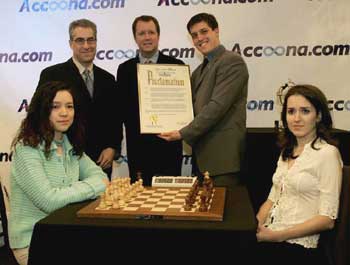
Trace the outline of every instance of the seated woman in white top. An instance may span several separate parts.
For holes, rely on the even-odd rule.
[[[317,248],[320,232],[325,230],[332,229],[337,218],[342,174],[342,161],[338,149],[334,146],[335,142],[330,137],[330,130],[333,126],[325,95],[316,87],[309,85],[296,85],[287,91],[284,101],[281,116],[284,128],[281,132],[279,143],[282,150],[273,179],[273,184],[268,198],[261,207],[257,215],[258,227],[256,236],[259,242],[258,247],[261,262],[268,264],[326,264],[327,260]]]

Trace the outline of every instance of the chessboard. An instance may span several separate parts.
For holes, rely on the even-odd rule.
[[[226,190],[222,187],[215,187],[209,203],[208,211],[199,211],[200,197],[202,190],[199,190],[192,208],[189,210],[184,210],[185,202],[185,198],[191,188],[175,188],[153,187],[145,187],[143,191],[139,193],[122,207],[119,209],[114,209],[111,207],[101,210],[97,209],[101,199],[98,199],[92,202],[77,212],[77,217],[91,218],[142,219],[160,219],[183,220],[214,221],[222,221],[224,212],[225,194]]]

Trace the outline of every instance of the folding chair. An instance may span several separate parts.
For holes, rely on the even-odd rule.
[[[4,178],[0,177],[0,210],[2,229],[2,234],[4,237],[4,241],[5,245],[1,248],[1,257],[0,261],[1,265],[18,265],[9,244],[8,229],[8,221],[7,217],[10,211],[9,204],[9,190],[6,185],[7,184],[4,180]]]
[[[331,265],[350,265],[349,242],[350,244],[350,203],[349,199],[350,193],[350,166],[344,166],[343,168],[342,187],[340,196],[339,215],[336,221],[334,229],[330,231],[325,231],[321,233],[319,244],[319,248],[326,253],[328,260]]]
[[[335,243],[334,247],[335,253],[334,252],[335,265],[350,265],[349,242],[350,244],[350,197],[349,199],[350,193],[350,166],[343,166],[343,174],[342,189],[340,199],[340,208],[338,222],[336,223],[335,236]]]

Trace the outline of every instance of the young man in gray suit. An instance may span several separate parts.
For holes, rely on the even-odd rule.
[[[246,111],[248,78],[249,78],[247,67],[241,56],[231,51],[226,50],[224,46],[220,44],[218,22],[212,14],[201,13],[192,17],[186,26],[192,38],[195,47],[202,53],[205,58],[202,64],[197,67],[192,74],[191,81],[194,112],[194,120],[179,131],[173,131],[160,134],[161,138],[170,141],[182,139],[192,146],[194,157],[194,173],[198,174],[208,171],[213,178],[215,185],[230,187],[235,186],[238,181],[238,176],[241,169],[242,155],[244,151],[244,147],[246,128]]]

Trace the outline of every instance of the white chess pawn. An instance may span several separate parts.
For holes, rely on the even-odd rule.
[[[126,204],[123,197],[120,197],[119,200],[119,206],[121,207],[125,207]]]
[[[143,181],[144,180],[140,179],[137,181],[138,187],[138,191],[141,192],[144,190]]]
[[[120,209],[119,199],[117,198],[113,200],[112,208],[115,209]],[[118,197],[117,195],[116,197]]]
[[[105,202],[107,206],[111,206],[113,202],[113,200],[111,194],[111,186],[108,186],[105,192]]]
[[[121,188],[119,193],[118,200],[119,198],[119,203],[120,207],[124,207],[126,205],[125,200],[125,192],[124,188]]]
[[[130,202],[131,199],[130,188],[127,188],[125,192],[125,197],[124,195],[125,198],[125,202]]]
[[[134,182],[131,186],[130,195],[132,198],[137,196],[137,186]]]
[[[97,208],[95,209],[98,210],[108,210],[108,207],[105,201],[105,194],[103,193],[102,195],[101,193],[100,202]]]

